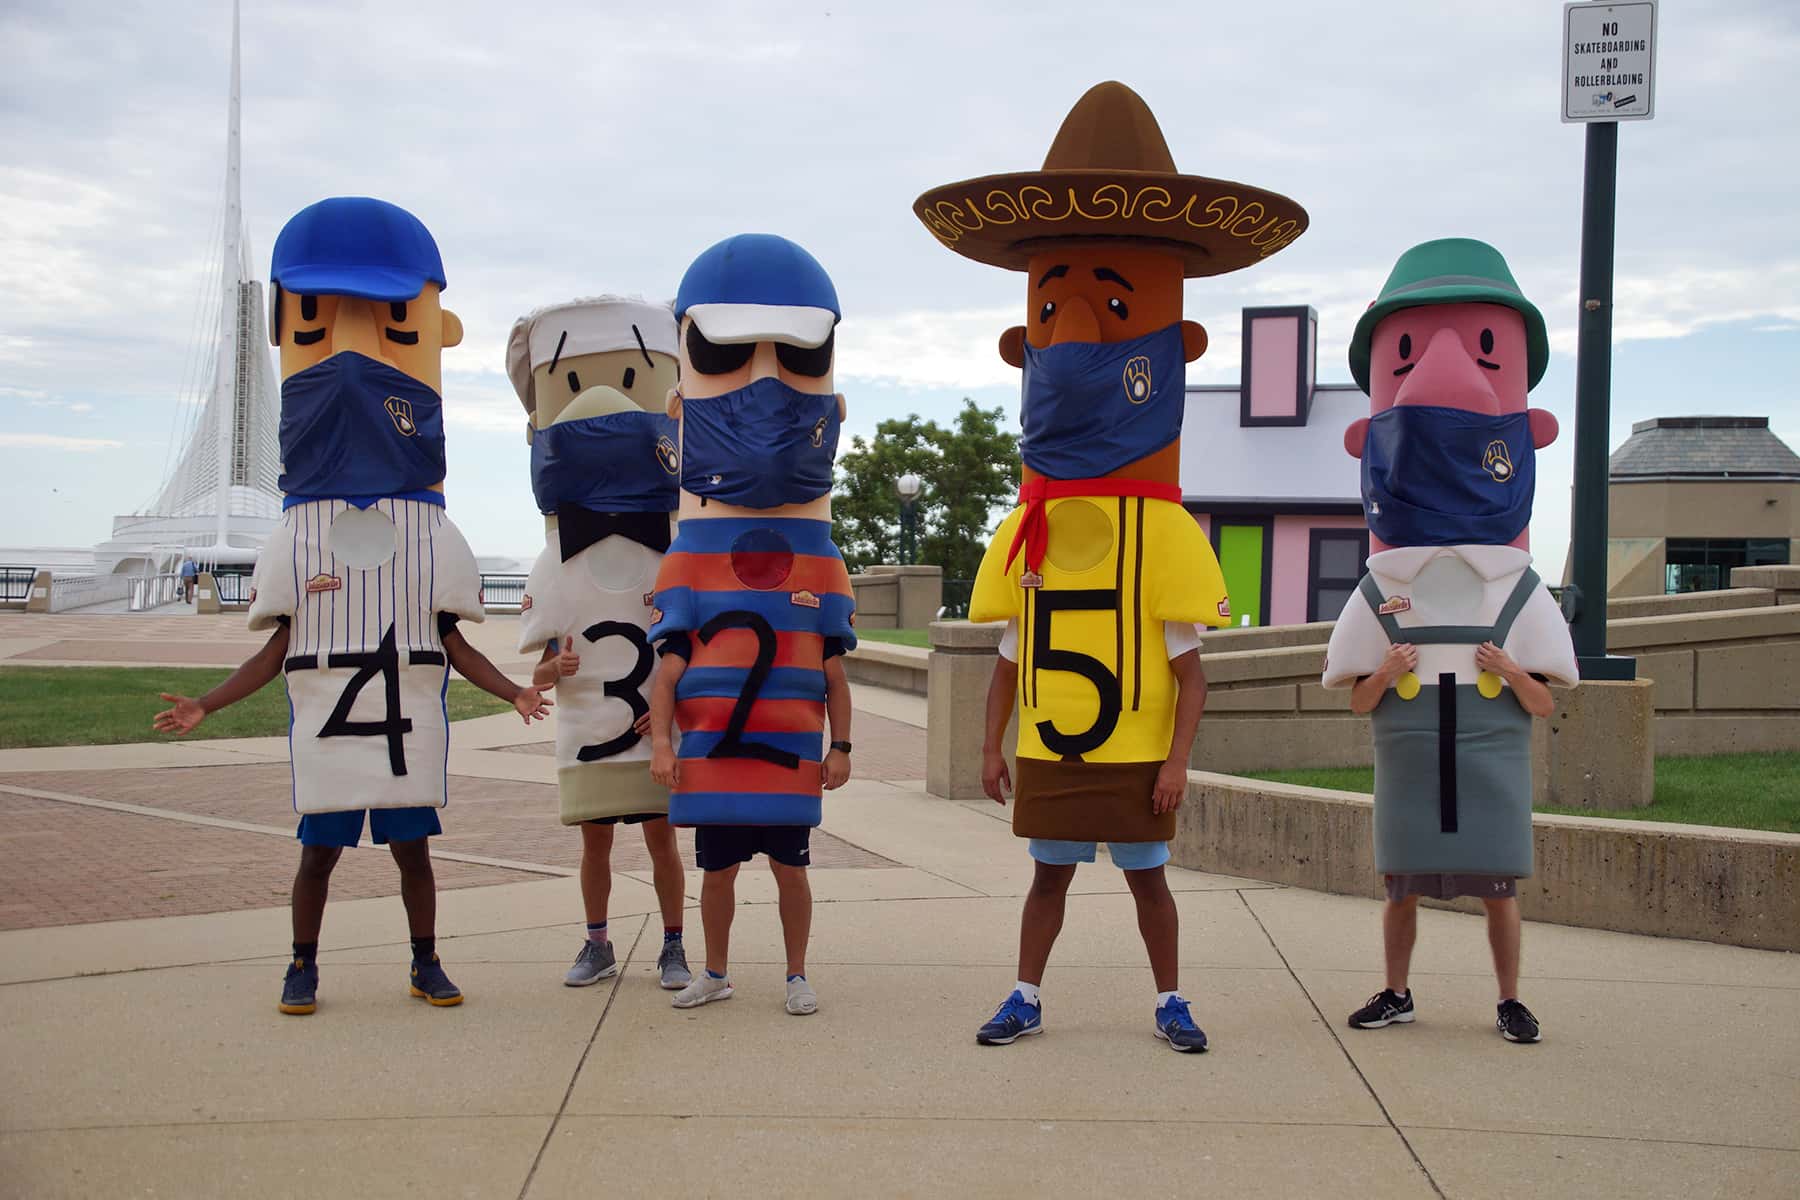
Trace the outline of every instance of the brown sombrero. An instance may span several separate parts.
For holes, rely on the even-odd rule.
[[[933,188],[915,200],[914,211],[939,242],[967,258],[1013,270],[1025,270],[1032,253],[1051,244],[1099,238],[1123,238],[1168,244],[1182,251],[1187,277],[1221,274],[1250,266],[1286,247],[1308,227],[1306,210],[1286,196],[1234,182],[1178,173],[1157,121],[1141,97],[1122,83],[1107,81],[1090,88],[1065,118],[1040,171],[992,175]]]

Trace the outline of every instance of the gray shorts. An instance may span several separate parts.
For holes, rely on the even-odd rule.
[[[1408,896],[1445,900],[1466,896],[1488,899],[1512,898],[1517,896],[1517,879],[1507,876],[1468,874],[1406,874],[1385,876],[1387,900],[1396,902]]]

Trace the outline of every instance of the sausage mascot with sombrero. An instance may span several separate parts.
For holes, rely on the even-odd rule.
[[[1485,904],[1499,992],[1497,1028],[1509,1042],[1540,1041],[1539,1022],[1517,997],[1521,929],[1515,882],[1533,870],[1531,722],[1555,707],[1545,681],[1574,687],[1577,669],[1571,638],[1558,606],[1531,567],[1527,536],[1535,485],[1534,451],[1554,441],[1558,424],[1548,411],[1528,408],[1528,393],[1546,371],[1548,348],[1543,317],[1523,295],[1499,252],[1483,242],[1455,237],[1420,244],[1401,255],[1380,295],[1357,322],[1348,353],[1353,377],[1370,396],[1372,416],[1355,422],[1345,435],[1346,450],[1361,460],[1362,492],[1372,549],[1366,574],[1332,630],[1322,682],[1326,688],[1351,688],[1351,708],[1372,715],[1375,746],[1374,855],[1388,892],[1384,920],[1386,987],[1348,1019],[1354,1029],[1413,1022],[1416,1010],[1407,979],[1420,897],[1478,896]]]
[[[663,408],[678,375],[675,324],[669,304],[605,295],[546,306],[517,320],[507,344],[507,370],[527,414],[533,497],[546,525],[546,543],[531,571],[521,605],[519,650],[539,655],[533,683],[556,688],[560,702],[555,749],[562,824],[579,826],[582,839],[581,886],[587,929],[578,957],[563,978],[566,986],[589,986],[620,970],[608,933],[612,848],[618,824],[641,827],[665,928],[657,966],[661,987],[675,991],[691,982],[682,939],[684,874],[668,812],[668,791],[650,777],[649,698],[657,661],[647,637],[655,580],[671,539],[678,494],[678,430]]]
[[[759,853],[767,856],[777,885],[787,962],[785,1010],[794,1016],[815,1013],[819,1001],[804,966],[811,919],[810,834],[822,817],[821,790],[840,787],[850,776],[850,698],[841,655],[856,645],[850,577],[830,534],[833,465],[846,403],[834,386],[838,293],[824,268],[802,246],[772,234],[742,234],[714,244],[689,265],[676,295],[681,381],[668,397],[668,413],[679,421],[681,488],[678,532],[657,578],[650,635],[665,655],[651,698],[652,775],[671,790],[668,819],[677,826],[695,826],[696,863],[704,873],[701,901],[707,968],[673,998],[675,1007],[692,1008],[732,996],[727,966],[737,870]]]
[[[1095,861],[1097,841],[1106,840],[1134,895],[1157,987],[1153,1032],[1177,1051],[1204,1051],[1207,1042],[1178,989],[1178,922],[1163,870],[1186,782],[1187,760],[1206,698],[1195,625],[1229,625],[1229,605],[1219,567],[1202,529],[1183,508],[1178,478],[1186,364],[1205,352],[1206,332],[1183,317],[1183,280],[1250,267],[1292,242],[1306,227],[1306,213],[1289,199],[1251,186],[1177,173],[1158,124],[1143,99],[1119,82],[1092,88],[1066,117],[1040,171],[994,176],[936,188],[916,200],[914,211],[943,245],[976,261],[1027,273],[1027,323],[1001,335],[1000,356],[1023,370],[1021,506],[1004,520],[977,574],[969,618],[1008,623],[989,696],[983,777],[988,795],[1001,804],[1010,782],[1001,743],[1016,699],[1021,709],[1013,832],[1028,839],[1036,874],[1024,908],[1018,985],[976,1037],[980,1044],[1004,1044],[1043,1030],[1040,986],[1077,864]]]

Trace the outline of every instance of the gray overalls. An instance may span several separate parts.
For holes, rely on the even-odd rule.
[[[1508,687],[1488,698],[1476,684],[1458,684],[1454,673],[1444,673],[1435,684],[1420,684],[1411,699],[1390,687],[1374,711],[1375,802],[1374,825],[1376,869],[1383,874],[1476,874],[1527,877],[1533,872],[1530,718]],[[1425,626],[1402,628],[1392,615],[1380,612],[1385,598],[1369,574],[1358,585],[1391,643],[1477,645],[1488,640],[1502,646],[1517,616],[1540,583],[1538,575],[1526,568],[1492,626]]]

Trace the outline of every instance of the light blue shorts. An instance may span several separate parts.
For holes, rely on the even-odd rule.
[[[1029,840],[1029,853],[1035,861],[1048,865],[1062,866],[1096,862],[1097,843],[1033,838]],[[1125,871],[1154,869],[1165,865],[1170,859],[1168,842],[1108,843],[1109,853],[1115,866]]]

